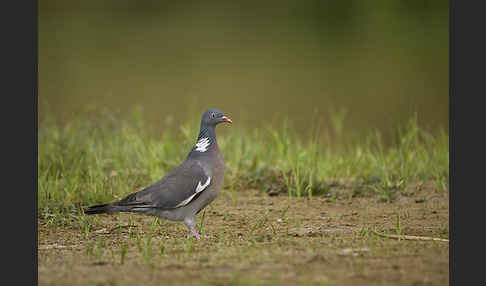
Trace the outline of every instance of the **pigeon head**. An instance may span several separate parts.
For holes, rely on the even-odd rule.
[[[232,123],[231,119],[230,119],[223,114],[220,110],[216,109],[209,109],[204,112],[204,113],[202,117],[201,124],[202,127],[215,127],[217,124],[225,122],[228,123]]]
[[[216,141],[216,137],[215,128],[217,124],[225,122],[228,123],[232,123],[231,119],[225,116],[220,110],[216,109],[209,109],[204,112],[201,121],[201,126],[196,145],[195,146],[189,155],[194,154],[203,153],[213,148],[213,146],[217,146]]]

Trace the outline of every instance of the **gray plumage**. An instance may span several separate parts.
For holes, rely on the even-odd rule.
[[[92,206],[85,210],[85,214],[92,214],[126,212],[136,212],[177,221],[183,221],[193,235],[199,239],[200,237],[195,228],[195,217],[199,212],[216,198],[223,183],[225,171],[225,164],[216,139],[215,128],[217,124],[224,122],[231,123],[230,119],[225,116],[217,109],[209,109],[202,116],[200,131],[195,145],[184,161],[156,183],[140,191],[131,194],[119,201],[106,204]]]

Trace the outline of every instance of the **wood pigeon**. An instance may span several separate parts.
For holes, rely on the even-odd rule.
[[[119,201],[89,207],[84,213],[88,215],[105,213],[130,212],[140,213],[176,221],[183,221],[190,231],[189,235],[193,235],[198,239],[202,238],[195,228],[195,217],[199,212],[216,198],[223,183],[225,171],[225,164],[217,143],[215,129],[216,125],[223,122],[232,123],[230,119],[217,109],[208,109],[202,116],[199,134],[195,145],[189,153],[186,159],[160,180],[147,188],[131,194]]]

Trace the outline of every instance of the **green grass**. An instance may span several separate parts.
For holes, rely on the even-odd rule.
[[[345,112],[330,112],[333,129],[326,133],[319,133],[316,126],[312,126],[312,135],[308,138],[300,138],[287,120],[279,126],[265,126],[258,129],[245,127],[245,122],[236,122],[231,126],[219,126],[217,131],[219,144],[226,162],[227,170],[223,192],[231,196],[238,190],[252,188],[271,193],[283,193],[293,197],[304,197],[311,199],[316,196],[329,195],[332,188],[347,186],[349,196],[376,196],[378,200],[385,202],[393,201],[395,192],[407,193],[407,186],[412,183],[432,181],[436,189],[444,191],[448,190],[449,162],[448,136],[445,130],[430,134],[418,126],[416,117],[411,118],[408,123],[397,128],[394,143],[385,147],[381,134],[377,131],[360,137],[348,135],[343,127]],[[170,122],[160,130],[156,130],[144,121],[140,113],[135,113],[123,120],[108,114],[75,119],[62,126],[49,119],[40,122],[38,132],[38,204],[39,215],[53,223],[66,224],[75,219],[64,214],[71,213],[82,215],[80,208],[93,204],[102,203],[119,199],[158,180],[183,160],[195,142],[199,126],[199,118],[192,118],[178,126]],[[86,221],[82,227],[87,237],[91,227]]]
[[[48,119],[39,123],[38,201],[39,205],[39,279],[45,284],[56,285],[67,279],[77,285],[96,284],[130,285],[142,282],[147,285],[169,284],[234,285],[326,285],[389,284],[404,285],[423,283],[424,272],[433,285],[447,284],[448,244],[389,239],[374,235],[373,230],[389,234],[448,237],[448,138],[445,132],[429,133],[418,126],[416,117],[397,129],[395,136],[385,142],[379,132],[357,136],[349,134],[345,126],[345,112],[331,112],[331,129],[321,134],[319,126],[313,126],[309,137],[301,138],[288,121],[251,130],[244,121],[218,127],[218,140],[227,164],[227,171],[222,194],[198,216],[197,228],[206,239],[186,238],[187,228],[181,223],[129,213],[113,215],[85,216],[82,209],[88,205],[112,201],[155,182],[183,160],[195,142],[200,118],[190,118],[185,122],[168,124],[156,130],[136,113],[121,120],[109,113],[72,120],[65,125],[56,124]],[[415,265],[421,265],[423,272],[417,272]]]

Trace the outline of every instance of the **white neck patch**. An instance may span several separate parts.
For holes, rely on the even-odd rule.
[[[207,151],[208,147],[210,144],[209,138],[207,136],[206,138],[202,138],[197,142],[195,146],[196,146],[196,151],[203,152]]]

